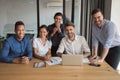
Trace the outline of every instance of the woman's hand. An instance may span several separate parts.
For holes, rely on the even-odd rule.
[[[44,58],[45,61],[49,61],[51,59],[51,55],[46,55]]]

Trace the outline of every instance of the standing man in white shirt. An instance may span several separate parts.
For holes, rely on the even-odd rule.
[[[75,27],[73,23],[67,23],[65,26],[66,36],[67,34],[67,36],[63,38],[61,42],[57,51],[57,55],[61,57],[64,51],[66,55],[67,54],[76,54],[74,55],[79,54],[81,55],[81,53],[84,57],[88,57],[90,54],[90,50],[88,45],[84,37],[82,36],[76,35],[75,32]]]

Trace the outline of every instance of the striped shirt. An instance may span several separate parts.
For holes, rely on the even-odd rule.
[[[117,28],[114,23],[108,20],[104,19],[102,25],[102,26],[103,27],[99,28],[94,24],[93,23],[92,32],[92,45],[94,46],[98,46],[99,41],[103,46],[105,48],[109,48],[113,47],[118,46],[120,45],[120,36],[117,30]]]

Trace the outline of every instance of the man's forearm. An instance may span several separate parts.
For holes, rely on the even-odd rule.
[[[103,48],[103,49],[102,53],[100,57],[103,61],[105,59],[108,53],[109,49],[110,48]]]
[[[92,55],[96,55],[97,57],[98,46],[93,46],[92,49]]]

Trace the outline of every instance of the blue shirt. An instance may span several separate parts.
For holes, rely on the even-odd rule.
[[[18,41],[15,36],[12,36],[10,37],[4,41],[4,43],[2,51],[0,54],[0,60],[4,62],[12,62],[14,58],[25,56],[30,57],[28,58],[32,59],[32,53],[33,55],[32,51],[32,47],[30,42],[30,38],[27,36],[24,37],[22,41]]]
[[[99,41],[103,46],[105,48],[109,48],[113,47],[118,46],[120,45],[120,36],[117,30],[117,28],[114,23],[108,20],[104,19],[102,23],[102,27],[100,28],[97,27],[97,25],[93,24],[92,31],[92,45],[94,46],[98,46]]]

